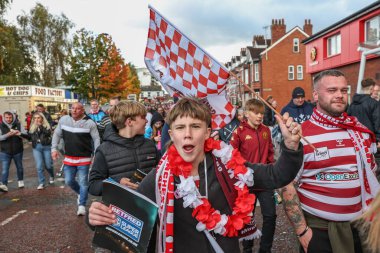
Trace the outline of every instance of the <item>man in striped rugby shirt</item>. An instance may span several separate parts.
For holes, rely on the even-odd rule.
[[[357,231],[351,225],[350,221],[358,217],[369,206],[379,189],[379,185],[374,174],[376,167],[373,155],[376,150],[376,139],[374,134],[352,116],[348,116],[345,112],[347,106],[348,88],[347,81],[343,73],[337,70],[327,70],[318,74],[314,79],[313,96],[317,104],[310,119],[302,124],[302,132],[311,144],[304,142],[304,163],[295,181],[282,189],[284,207],[288,217],[294,228],[301,245],[301,252],[340,252],[351,253],[362,252],[362,246]]]

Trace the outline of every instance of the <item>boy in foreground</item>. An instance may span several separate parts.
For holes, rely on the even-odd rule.
[[[230,145],[214,140],[210,137],[211,114],[206,106],[197,100],[190,98],[182,98],[170,112],[167,118],[167,122],[170,127],[169,134],[173,143],[162,158],[156,170],[151,171],[144,179],[139,186],[138,191],[157,203],[159,208],[158,234],[156,252],[239,252],[239,235],[250,236],[244,232],[256,232],[249,224],[254,206],[255,196],[249,193],[250,188],[274,189],[283,186],[292,181],[301,167],[303,151],[299,136],[300,126],[285,114],[283,119],[277,118],[284,136],[283,151],[275,165],[252,164],[244,160],[238,151],[233,149]],[[112,212],[110,208],[99,202],[93,202],[90,208],[89,221],[91,225],[108,225],[116,222],[116,217]],[[233,178],[228,177],[233,173]]]

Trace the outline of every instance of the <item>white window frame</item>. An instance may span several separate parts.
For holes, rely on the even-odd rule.
[[[297,80],[303,80],[303,65],[297,65]]]
[[[254,81],[257,82],[259,81],[259,65],[258,63],[254,63]]]
[[[288,80],[294,80],[294,65],[289,65],[288,68]]]
[[[339,33],[327,38],[327,57],[330,57],[341,53],[341,34]]]
[[[245,69],[244,70],[244,80],[246,84],[249,84],[249,69],[247,68]]]
[[[364,26],[365,28],[365,42],[366,44],[377,45],[378,42],[379,44],[380,38],[380,15],[378,15],[366,21]],[[368,29],[370,24],[374,25],[376,27],[377,25],[377,35],[373,35],[375,36],[369,40],[368,35]]]
[[[295,53],[299,53],[300,51],[300,43],[299,38],[294,38],[293,41],[293,52]]]

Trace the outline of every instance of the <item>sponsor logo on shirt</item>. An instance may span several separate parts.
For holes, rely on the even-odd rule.
[[[357,172],[353,172],[355,173],[342,173],[338,174],[326,173],[319,173],[315,175],[316,180],[323,181],[346,181],[355,180],[359,179],[359,176]]]
[[[329,151],[327,147],[320,147],[322,148],[318,148],[314,150],[314,152],[315,160],[318,161],[326,160],[330,158],[329,153]]]

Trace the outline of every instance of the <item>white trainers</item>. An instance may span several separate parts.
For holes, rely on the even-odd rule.
[[[78,208],[77,214],[78,216],[82,216],[86,215],[86,211],[85,206],[79,205]]]
[[[49,177],[49,184],[53,184],[54,182],[54,177]]]
[[[25,181],[22,180],[18,181],[18,188],[24,188],[24,182]]]
[[[6,185],[2,184],[0,184],[0,191],[7,192],[8,192],[8,187]]]
[[[44,189],[44,185],[43,184],[39,184],[37,188],[37,190],[41,190]]]

